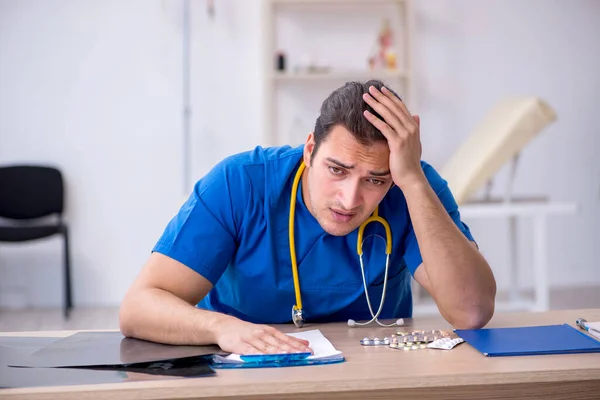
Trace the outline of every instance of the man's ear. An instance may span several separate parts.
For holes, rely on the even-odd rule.
[[[314,137],[314,133],[311,132],[308,136],[304,147],[303,156],[304,162],[306,166],[310,166],[311,164],[311,158],[314,150],[315,144]]]

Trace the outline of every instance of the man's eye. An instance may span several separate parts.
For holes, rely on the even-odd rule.
[[[330,172],[335,175],[340,175],[344,172],[343,171],[341,168],[335,167],[329,167]]]
[[[384,181],[376,179],[369,179],[369,181],[373,184],[377,186],[383,185],[384,183]]]

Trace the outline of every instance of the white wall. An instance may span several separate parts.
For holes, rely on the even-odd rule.
[[[176,2],[139,0],[135,1],[30,1],[0,1],[0,162],[41,162],[59,166],[64,172],[67,183],[67,219],[71,222],[74,292],[76,305],[117,304],[147,256],[161,229],[179,204],[182,195],[181,166],[181,36],[180,5]],[[47,239],[43,243],[0,246],[0,299],[3,305],[62,305],[60,239]],[[29,286],[27,293],[7,287],[24,284]]]
[[[262,41],[260,0],[222,0],[215,2],[215,17],[211,18],[207,12],[205,2],[191,1],[191,100],[193,109],[192,128],[193,155],[192,164],[192,177],[197,178],[208,172],[212,165],[234,152],[244,151],[262,143],[262,121],[263,71],[261,61]]]
[[[535,95],[544,99],[557,111],[558,119],[526,148],[521,157],[515,189],[518,194],[547,195],[554,200],[577,201],[582,209],[576,217],[557,217],[549,223],[549,258],[552,286],[600,284],[600,274],[595,256],[600,232],[600,141],[599,137],[600,115],[594,110],[600,99],[600,27],[597,22],[600,18],[600,3],[593,0],[561,1],[530,0],[526,1],[427,0],[417,2],[416,70],[418,74],[418,111],[422,114],[424,153],[439,168],[493,104],[506,96]],[[483,251],[495,268],[500,287],[506,287],[506,276],[503,272],[509,263],[507,255],[507,225],[499,221],[469,221]],[[527,287],[531,286],[530,220],[521,223],[521,283]],[[495,186],[495,194],[502,195],[506,173],[506,167],[499,176]]]
[[[79,305],[117,304],[142,265],[159,234],[184,197],[182,166],[182,46],[181,1],[120,1],[30,0],[15,2],[0,0],[0,163],[29,161],[53,163],[63,168],[69,185],[67,216],[72,225],[75,302]],[[416,0],[415,54],[418,102],[410,106],[422,116],[424,157],[439,168],[495,101],[512,94],[536,94],[546,99],[556,110],[560,119],[525,150],[517,182],[519,193],[543,193],[560,200],[577,200],[583,208],[579,217],[558,218],[550,224],[550,258],[553,286],[600,283],[593,250],[599,235],[600,166],[596,156],[600,150],[596,131],[600,118],[594,107],[600,99],[599,69],[600,5],[596,1]],[[206,15],[204,2],[193,2],[192,22],[193,180],[204,174],[213,163],[229,153],[246,149],[262,142],[262,50],[259,0],[224,0],[216,2],[216,16],[213,21]],[[42,244],[0,245],[0,305],[61,305],[60,255],[58,239],[49,239]],[[494,267],[501,286],[506,283],[501,269],[506,262],[502,224],[470,224]],[[30,291],[22,293],[6,287],[28,283]],[[298,118],[305,119],[312,115],[310,106]],[[352,50],[351,43],[339,51]]]

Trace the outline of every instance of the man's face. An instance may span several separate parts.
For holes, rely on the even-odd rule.
[[[392,180],[389,171],[389,148],[386,142],[378,141],[366,146],[359,143],[348,130],[337,124],[322,142],[313,157],[314,139],[312,132],[308,137],[304,150],[304,160],[306,167],[302,180],[302,192],[306,205],[323,229],[330,234],[338,236],[346,235],[355,229],[370,216],[392,185]]]

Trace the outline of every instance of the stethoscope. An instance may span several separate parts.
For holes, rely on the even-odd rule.
[[[391,327],[403,324],[403,319],[399,319],[395,322],[391,324],[383,324],[377,319],[382,310],[385,298],[388,273],[389,260],[392,245],[391,230],[386,220],[378,215],[378,206],[371,216],[360,225],[358,233],[357,246],[365,294],[368,306],[372,319],[366,322],[360,323],[352,319],[347,320],[350,327],[367,325],[375,321],[381,326],[386,327]],[[373,311],[368,293],[363,261],[363,236],[365,228],[370,222],[379,222],[384,226],[386,233],[386,261],[382,296],[381,296],[379,308],[376,314]],[[298,274],[295,246],[294,221],[297,192],[300,179],[305,168],[304,162],[301,162],[294,179],[291,192],[289,219],[289,243],[295,293],[296,303],[292,308],[292,319],[297,328],[303,327],[305,321],[303,311]]]

